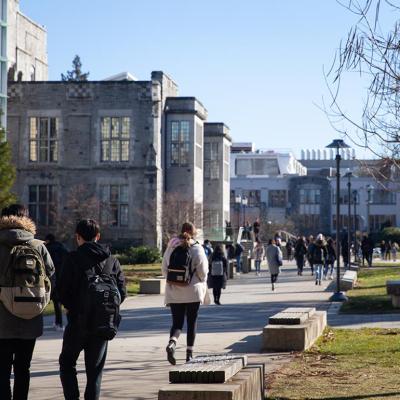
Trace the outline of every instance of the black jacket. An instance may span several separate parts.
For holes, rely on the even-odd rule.
[[[69,250],[61,243],[57,241],[47,242],[46,247],[53,261],[55,269],[55,283],[52,288],[53,298],[56,293],[57,295],[59,281],[61,277],[61,270]]]
[[[317,240],[314,244],[310,253],[311,259],[313,264],[319,265],[321,264],[325,264],[327,258],[327,254],[326,243],[322,241]]]
[[[126,294],[125,279],[118,260],[111,255],[110,251],[99,244],[94,242],[86,242],[75,251],[68,254],[61,272],[58,288],[59,297],[61,302],[68,311],[69,317],[73,317],[79,313],[80,307],[80,292],[81,284],[86,280],[85,271],[93,268],[99,264],[104,267],[104,271],[114,278],[121,296],[121,301],[125,300]]]

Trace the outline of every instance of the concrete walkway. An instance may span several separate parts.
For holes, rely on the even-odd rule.
[[[234,280],[228,281],[228,286],[221,296],[222,306],[209,305],[201,308],[198,324],[198,335],[196,341],[195,353],[233,352],[250,354],[253,360],[268,360],[268,370],[273,370],[290,359],[290,354],[260,354],[261,340],[260,334],[269,316],[289,306],[312,306],[322,310],[329,310],[329,323],[334,326],[355,327],[364,321],[352,316],[347,320],[337,316],[337,308],[328,301],[332,291],[327,287],[332,281],[323,281],[322,286],[316,286],[308,270],[299,278],[293,265],[285,265],[275,292],[271,292],[268,275],[265,271],[259,278],[253,273],[242,275]],[[110,342],[108,356],[104,372],[101,399],[157,399],[158,389],[168,383],[168,371],[170,366],[165,359],[165,352],[171,320],[169,309],[163,306],[163,296],[147,295],[130,298],[123,304],[123,322],[117,338]],[[58,357],[61,349],[62,335],[47,328],[44,336],[38,340],[33,359],[30,399],[36,400],[63,399],[58,373]],[[177,353],[178,361],[184,363],[185,347],[185,335],[182,335]],[[81,357],[78,365],[80,385],[84,388],[85,375]],[[400,326],[400,313],[396,320],[390,321],[391,326]],[[45,323],[50,326],[52,321],[49,317]]]

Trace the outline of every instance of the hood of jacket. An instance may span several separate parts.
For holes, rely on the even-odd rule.
[[[318,247],[322,247],[326,246],[326,244],[325,240],[321,239],[318,239],[315,243]]]
[[[85,269],[93,266],[100,263],[108,258],[111,254],[109,249],[95,242],[86,242],[78,247],[76,254],[79,259],[79,264],[83,266]]]
[[[0,243],[5,243],[10,245],[14,245],[26,242],[34,239],[34,236],[36,232],[36,228],[35,224],[31,219],[27,217],[6,216],[0,218]]]

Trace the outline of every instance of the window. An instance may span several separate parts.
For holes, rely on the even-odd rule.
[[[171,165],[176,166],[187,166],[189,163],[190,134],[189,127],[189,121],[171,121]]]
[[[369,218],[369,227],[370,231],[375,232],[381,231],[383,228],[387,227],[396,226],[396,215],[370,215]]]
[[[236,159],[236,175],[241,176],[253,175],[260,176],[275,176],[279,175],[279,166],[277,160],[275,159],[262,158],[258,157],[259,158],[240,158]]]
[[[340,192],[339,200],[339,204],[348,204],[348,189],[341,189]],[[332,204],[336,204],[336,190],[333,190],[332,193]],[[354,204],[354,195],[352,190],[350,198],[351,204]],[[359,194],[357,191],[356,198],[356,204],[359,204]]]
[[[128,216],[129,212],[128,201],[128,185],[101,185],[100,190],[102,206],[101,209],[101,222],[110,226],[119,227],[128,227]]]
[[[300,195],[300,204],[320,204],[320,190],[318,189],[300,189],[299,193]]]
[[[205,143],[204,148],[204,179],[219,179],[219,153],[218,155],[219,148],[218,143],[211,142],[209,143]]]
[[[286,207],[287,202],[286,199],[286,191],[284,190],[270,190],[268,194],[269,196],[269,207]]]
[[[298,215],[297,219],[300,227],[305,230],[315,232],[320,230],[320,215],[316,214],[304,214],[302,215]]]
[[[55,226],[56,210],[56,201],[57,191],[55,185],[29,185],[29,201],[28,205],[30,217],[40,226]]]
[[[30,162],[58,162],[58,118],[38,117],[31,117],[30,122],[29,156]]]
[[[247,206],[250,207],[258,207],[260,206],[261,198],[261,194],[260,190],[243,190],[242,193],[242,198],[245,197],[247,197],[248,201]]]
[[[397,193],[386,190],[380,189],[373,189],[375,190],[371,191],[371,196],[372,204],[392,204],[392,205],[396,204],[396,194]]]
[[[125,162],[129,161],[130,126],[130,117],[101,117],[101,162]]]

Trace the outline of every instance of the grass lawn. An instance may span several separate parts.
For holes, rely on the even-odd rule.
[[[139,281],[144,278],[149,278],[161,275],[161,266],[160,262],[155,264],[147,264],[125,265],[122,267],[127,281],[127,289],[129,295],[135,295],[139,293]]]
[[[386,294],[386,280],[400,279],[400,267],[392,267],[388,268],[382,265],[382,268],[374,269],[363,269],[359,271],[357,287],[347,293],[349,301],[343,304],[340,311],[344,313],[387,313],[400,312],[400,310],[392,308],[391,297]]]
[[[370,399],[400,399],[400,386],[399,382],[400,370],[400,329],[370,329],[350,330],[326,329],[324,334],[313,348],[309,351],[296,355],[294,360],[275,373],[267,376],[268,399],[283,400],[310,399],[331,400]]]

